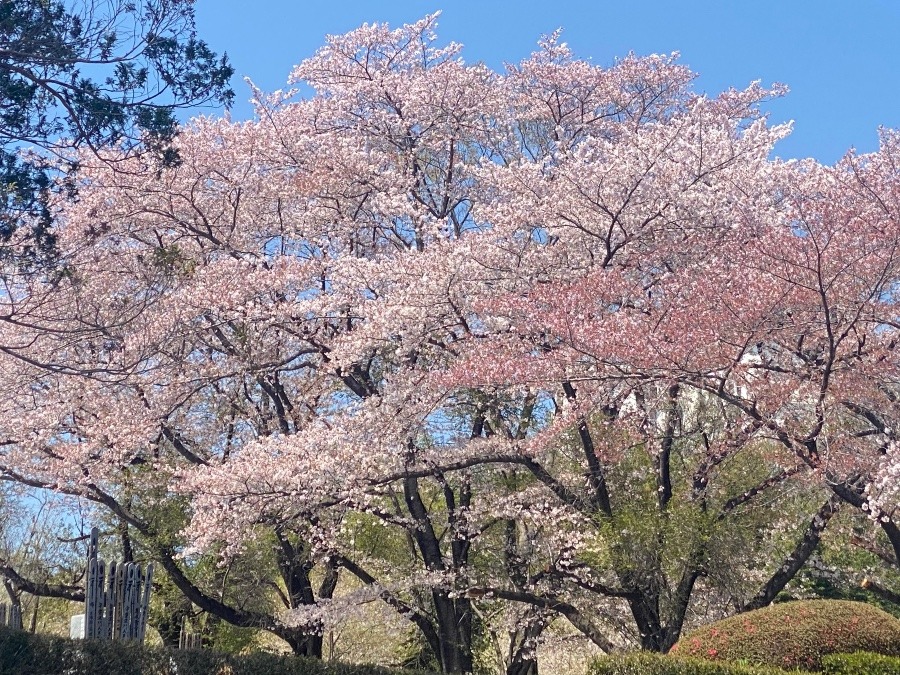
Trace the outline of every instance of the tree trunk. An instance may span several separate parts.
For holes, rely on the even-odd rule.
[[[538,613],[538,610],[529,610],[530,620],[522,632],[516,634],[518,643],[510,647],[511,656],[506,669],[506,675],[538,675],[538,665],[536,649],[536,641],[549,623],[545,613]]]
[[[460,599],[455,601],[448,597],[447,591],[435,590],[432,594],[435,607],[440,654],[438,655],[442,673],[471,673],[473,669],[473,663],[471,647],[472,629],[472,611],[468,600]]]
[[[290,633],[286,633],[281,636],[289,645],[294,655],[312,658],[321,659],[323,653],[324,637],[321,635],[313,635],[299,631]]]
[[[536,655],[533,651],[528,655],[517,653],[510,662],[506,670],[506,675],[538,675],[538,664]]]
[[[659,612],[659,595],[649,590],[640,590],[634,598],[628,600],[631,611],[640,634],[641,648],[646,651],[660,652],[664,650],[665,638],[665,632],[661,624]]]

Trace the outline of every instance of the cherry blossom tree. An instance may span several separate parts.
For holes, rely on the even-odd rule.
[[[733,141],[719,146],[725,156],[701,145],[687,152],[670,143],[655,145],[691,159],[672,164],[690,173],[667,175],[658,155],[647,154],[649,169],[638,175],[612,170],[610,161],[597,163],[602,177],[593,176],[587,163],[567,173],[561,163],[552,172],[532,173],[528,183],[504,167],[494,172],[503,181],[526,186],[517,194],[566,260],[543,283],[501,301],[503,320],[513,327],[486,349],[509,355],[495,360],[494,381],[527,382],[557,374],[571,403],[587,393],[588,403],[579,403],[581,444],[586,448],[585,467],[601,512],[612,515],[606,474],[614,469],[596,449],[587,416],[602,411],[617,424],[636,411],[650,433],[637,441],[649,451],[656,466],[660,510],[665,511],[673,495],[671,462],[674,443],[691,438],[706,453],[696,473],[690,501],[706,509],[709,472],[749,445],[765,442],[789,453],[773,462],[771,475],[723,503],[726,511],[754,499],[763,489],[797,477],[817,482],[832,493],[815,513],[794,550],[745,608],[770,603],[813,551],[825,526],[841,503],[870,510],[896,553],[895,506],[891,503],[892,423],[895,393],[893,318],[897,233],[895,135],[885,131],[881,151],[866,157],[849,156],[833,168],[809,162],[756,164],[751,182],[726,173],[728,164],[743,172],[749,165],[734,160],[746,151]],[[695,568],[669,589],[679,609],[667,623],[660,623],[658,581],[644,582],[631,606],[645,647],[665,648],[681,629],[683,592],[707,572],[702,547]],[[686,427],[686,408],[714,402],[720,411],[712,429],[696,419]],[[717,196],[695,212],[680,207],[679,199],[709,189]],[[769,132],[752,122],[736,137],[747,142]],[[531,364],[522,369],[523,326]],[[583,262],[583,274],[570,274],[579,253]],[[596,244],[596,250],[584,255],[580,239]],[[516,228],[524,216],[512,217],[509,227]]]
[[[459,46],[435,47],[435,15],[395,30],[374,24],[335,38],[293,70],[292,83],[314,91],[259,94],[255,122],[196,119],[176,141],[181,163],[173,167],[111,149],[83,156],[78,201],[58,201],[59,267],[40,276],[10,271],[3,301],[17,320],[0,324],[4,381],[2,471],[10,479],[87,498],[128,525],[192,603],[236,625],[261,627],[285,638],[298,653],[322,655],[322,629],[375,598],[411,621],[443,672],[472,672],[478,631],[507,634],[505,665],[510,675],[535,673],[535,645],[557,615],[606,651],[628,644],[666,651],[693,615],[713,615],[769,604],[809,559],[840,504],[865,507],[897,550],[893,291],[897,226],[896,136],[886,131],[880,153],[850,156],[834,167],[769,159],[788,125],[769,125],[759,107],[783,89],[752,86],[710,98],[691,91],[692,73],[671,56],[626,57],[607,69],[574,59],[556,34],[543,39],[536,54],[501,74],[462,62]],[[192,577],[192,556],[210,554],[229,564],[249,556],[274,573],[269,589],[240,604]]]

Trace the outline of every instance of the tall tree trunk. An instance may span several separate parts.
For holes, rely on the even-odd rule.
[[[444,673],[461,673],[472,672],[473,662],[471,650],[472,644],[472,609],[469,599],[451,599],[447,590],[435,587],[431,593],[436,622],[438,649],[438,660]],[[411,516],[417,525],[409,530],[428,571],[446,572],[448,568],[441,549],[441,541],[433,526],[429,512],[419,492],[417,479],[411,476],[404,479],[404,500]],[[455,569],[461,568],[465,563],[468,547],[460,546],[454,551],[453,564]],[[455,509],[455,497],[448,486],[444,492],[451,517]]]
[[[471,673],[473,669],[472,646],[472,611],[468,600],[455,600],[448,597],[448,592],[436,589],[432,594],[437,622],[437,630],[440,650],[439,659],[443,673]]]
[[[665,632],[661,623],[659,608],[659,594],[652,589],[642,589],[632,598],[627,601],[640,634],[641,648],[646,651],[662,652],[665,642]]]

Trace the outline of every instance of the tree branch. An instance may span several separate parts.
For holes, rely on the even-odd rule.
[[[18,589],[35,596],[59,598],[79,602],[85,602],[85,591],[79,587],[63,584],[52,584],[33,581],[24,577],[9,564],[7,560],[0,559],[0,574],[14,584]]]
[[[479,587],[472,587],[467,592],[467,597],[474,599],[483,598],[493,598],[529,604],[537,607],[554,611],[559,613],[566,617],[573,626],[581,632],[604,652],[609,653],[615,649],[613,645],[576,606],[553,598],[542,597],[525,591],[512,591],[500,589]]]
[[[837,512],[839,506],[838,497],[832,496],[824,503],[810,521],[801,539],[772,576],[752,600],[745,605],[740,611],[744,612],[763,607],[771,603],[803,566],[817,547],[820,541],[822,533],[833,515]]]

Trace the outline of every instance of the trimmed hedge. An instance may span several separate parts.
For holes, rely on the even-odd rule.
[[[831,600],[814,600],[782,603],[731,617],[704,627],[685,636],[674,646],[671,653],[711,660],[739,661],[789,668],[800,667],[819,671],[823,655],[864,651],[900,657],[900,620],[873,606],[858,602]]]
[[[828,655],[822,658],[823,673],[827,675],[900,675],[900,658],[865,652],[858,652],[851,654],[844,654]]]
[[[776,667],[743,665],[730,662],[715,662],[692,658],[683,658],[645,652],[622,655],[616,655],[598,658],[592,661],[588,669],[588,675],[787,675],[798,671],[787,671]]]
[[[134,643],[87,640],[73,640],[57,637],[36,635],[23,631],[0,628],[0,675],[412,675],[413,672],[368,665],[352,665],[260,652],[242,656],[229,655],[208,650],[179,650],[148,647]]]

